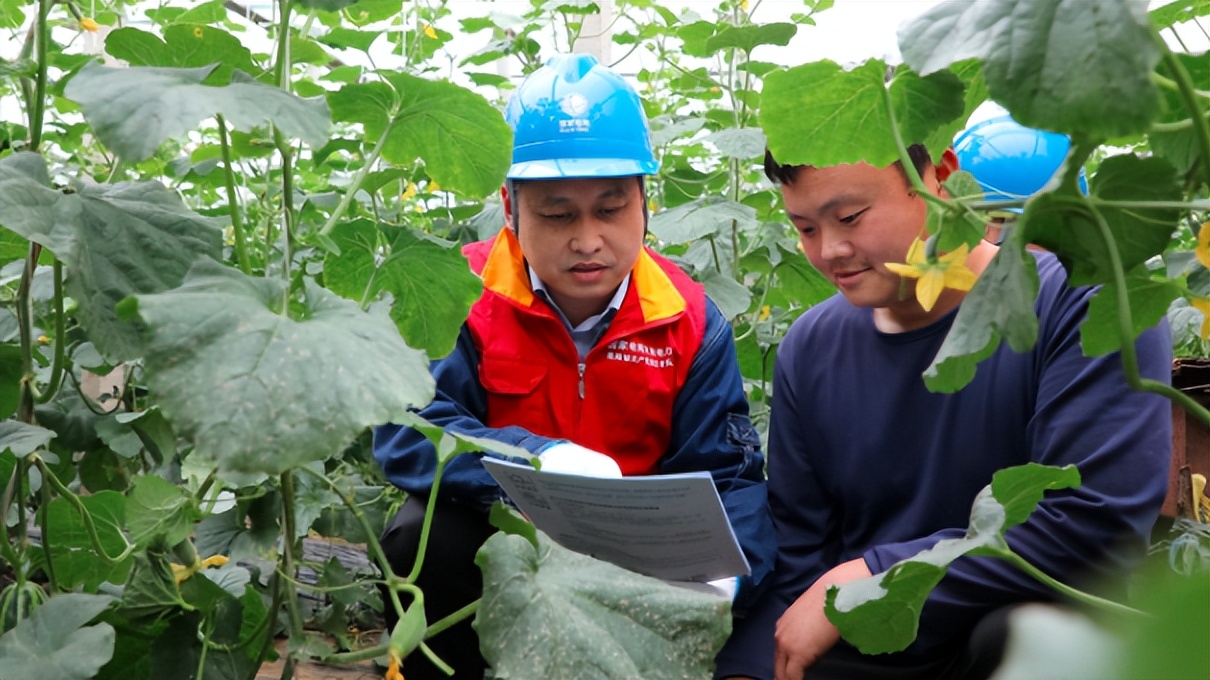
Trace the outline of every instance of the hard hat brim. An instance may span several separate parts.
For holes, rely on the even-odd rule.
[[[513,180],[604,178],[643,175],[652,175],[658,173],[659,163],[654,161],[640,161],[633,159],[598,158],[586,159],[537,160],[515,163],[508,169],[507,178]]]

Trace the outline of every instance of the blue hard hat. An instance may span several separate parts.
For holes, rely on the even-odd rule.
[[[612,177],[655,174],[660,166],[654,157],[648,125],[639,96],[622,77],[589,55],[572,53],[553,56],[522,82],[505,108],[505,118],[514,131],[513,158],[506,177],[511,180]]]
[[[1025,127],[1017,122],[1004,110],[997,106],[984,104],[972,115],[967,128],[955,137],[953,147],[959,162],[959,168],[972,174],[984,190],[986,199],[990,201],[1025,200],[1042,189],[1064,163],[1071,145],[1069,138],[1064,134]],[[1080,191],[1088,193],[1082,169],[1079,178]],[[1020,208],[1010,208],[1014,212],[1020,212]]]

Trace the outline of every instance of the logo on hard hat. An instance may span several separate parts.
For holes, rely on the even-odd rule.
[[[590,128],[590,121],[582,117],[589,112],[590,104],[586,97],[579,93],[571,93],[563,98],[559,103],[561,110],[571,118],[559,121],[560,132],[587,132]]]

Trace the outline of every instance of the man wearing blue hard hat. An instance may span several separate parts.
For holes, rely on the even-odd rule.
[[[502,194],[508,226],[492,239],[463,249],[485,289],[473,306],[452,354],[433,365],[438,396],[420,415],[445,429],[514,444],[540,456],[543,469],[610,476],[710,471],[751,570],[750,576],[721,583],[739,613],[771,565],[774,551],[758,436],[750,423],[730,327],[702,287],[667,260],[643,245],[647,219],[645,177],[658,171],[640,98],[620,76],[585,54],[554,56],[519,85],[504,114],[514,131],[513,159]],[[491,532],[486,511],[505,496],[476,456],[463,455],[449,462],[441,479],[426,558],[417,583],[425,593],[426,618],[433,622],[473,602],[481,594],[481,577],[472,559]],[[408,500],[384,532],[383,543],[395,571],[406,574],[413,563],[437,457],[429,440],[409,428],[386,424],[375,431],[373,452],[390,480],[408,493]],[[462,677],[482,676],[486,666],[469,619],[426,641]],[[446,677],[419,653],[404,661],[407,678]]]
[[[990,101],[979,106],[968,119],[966,128],[955,137],[953,147],[960,168],[972,174],[983,190],[985,201],[1023,201],[1041,191],[1062,168],[1071,146],[1070,138],[1060,133],[1029,128],[1017,123],[1005,109]],[[1022,211],[1021,207],[1008,207],[1003,210],[991,212],[986,239],[998,244],[1004,237],[1003,228],[1015,220]],[[1078,181],[1081,191],[1088,191],[1082,170]]]

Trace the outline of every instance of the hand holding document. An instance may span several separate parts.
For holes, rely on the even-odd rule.
[[[688,581],[705,582],[750,573],[750,568],[736,539],[710,475],[706,472],[618,478],[601,478],[536,470],[531,467],[485,456],[484,466],[518,507],[538,528],[563,547],[609,562],[632,571],[668,581]]]

